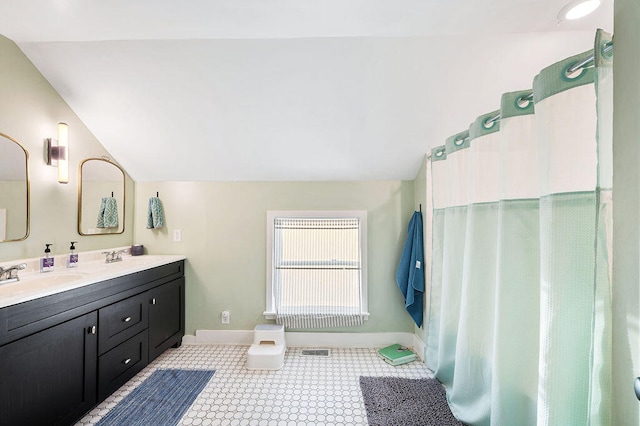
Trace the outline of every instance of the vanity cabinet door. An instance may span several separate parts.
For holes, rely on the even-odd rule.
[[[96,401],[97,321],[97,315],[94,311],[0,347],[0,425],[70,425],[95,405]]]
[[[150,362],[171,346],[178,347],[184,334],[185,326],[185,303],[184,299],[185,295],[185,279],[182,277],[148,291],[149,302],[149,326],[148,330],[149,338],[149,362]]]

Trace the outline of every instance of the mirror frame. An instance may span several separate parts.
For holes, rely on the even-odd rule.
[[[79,235],[86,236],[103,236],[123,234],[125,230],[126,204],[126,176],[124,169],[106,157],[102,158],[87,158],[80,162],[78,172],[78,210],[77,231]],[[101,161],[114,166],[122,173],[123,178],[123,182],[122,223],[122,231],[117,232],[89,234],[83,232],[82,227],[82,166],[89,161]]]
[[[25,155],[26,186],[26,228],[24,237],[19,238],[0,240],[0,243],[9,242],[25,241],[29,237],[30,233],[30,185],[29,162],[29,153],[23,145],[13,138],[5,134],[0,132],[0,136],[5,138],[16,144],[21,148]]]

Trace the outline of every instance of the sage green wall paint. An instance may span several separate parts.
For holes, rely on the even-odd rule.
[[[103,248],[122,246],[131,244],[133,233],[133,209],[128,209],[125,233],[120,235],[92,237],[82,237],[77,234],[78,164],[82,159],[110,155],[16,45],[5,37],[0,37],[0,113],[0,132],[7,134],[22,144],[29,153],[29,167],[31,186],[31,225],[29,237],[25,241],[0,243],[0,261],[37,257],[43,253],[45,243],[53,243],[52,254],[67,253],[71,241],[78,241],[77,247],[79,251],[96,250]],[[70,161],[69,166],[70,183],[62,185],[57,182],[57,169],[44,163],[44,140],[48,137],[57,138],[57,122],[66,122],[69,126]],[[128,203],[133,200],[134,184],[127,176]]]
[[[640,273],[639,269],[640,249],[640,54],[640,3],[636,0],[615,0],[614,69],[614,140],[613,149],[614,171],[613,175],[614,225],[613,250],[613,389],[612,402],[613,425],[640,426],[640,403],[633,393],[633,379],[640,375],[640,341],[639,337],[640,317]]]
[[[182,254],[186,255],[186,332],[191,335],[196,329],[229,330],[252,330],[257,323],[264,323],[266,267],[266,210],[366,210],[368,214],[368,297],[370,318],[363,326],[329,330],[349,332],[413,332],[412,320],[404,309],[403,298],[395,282],[395,273],[406,237],[406,228],[414,206],[414,185],[412,181],[370,181],[358,182],[138,182],[136,186],[135,242],[144,244],[146,253]],[[164,207],[166,226],[160,229],[146,229],[146,215],[149,196],[155,196],[158,191]],[[224,310],[230,310],[230,325],[222,325],[219,314]],[[176,228],[182,231],[182,242],[173,242],[173,232]]]
[[[427,162],[429,161],[425,155],[424,159],[414,182],[414,209],[419,210],[422,205],[423,227],[424,260],[423,264],[425,276],[425,289],[423,319],[423,323],[422,327],[417,327],[414,323],[414,332],[422,341],[426,343],[426,333],[428,329],[428,291],[429,281],[428,277],[430,273],[431,261],[429,248],[431,244],[430,233],[430,224],[431,218],[430,205],[427,201]]]

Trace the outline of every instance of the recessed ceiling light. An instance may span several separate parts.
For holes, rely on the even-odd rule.
[[[558,18],[560,21],[567,20],[573,20],[581,18],[591,13],[596,10],[599,6],[601,2],[600,0],[573,0],[561,9],[561,10],[558,14]]]

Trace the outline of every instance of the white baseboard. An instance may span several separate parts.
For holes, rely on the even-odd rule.
[[[424,360],[425,345],[419,337],[412,333],[404,332],[360,333],[314,332],[286,332],[285,337],[288,347],[328,347],[377,348],[386,346],[396,343],[412,348],[420,359]],[[250,346],[253,342],[253,330],[196,330],[195,335],[185,335],[182,340],[183,344],[208,345],[243,345]]]
[[[414,334],[413,335],[413,342],[412,346],[414,351],[419,358],[424,362],[426,358],[425,359],[426,351],[426,343],[422,341],[422,340],[418,335]]]
[[[195,344],[206,345],[251,345],[253,340],[253,330],[196,330],[195,337]]]
[[[193,345],[197,344],[195,335],[184,335],[182,338],[181,343],[189,345],[189,344]]]

